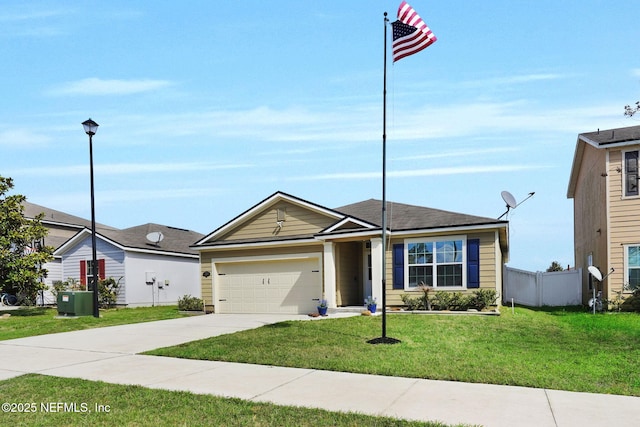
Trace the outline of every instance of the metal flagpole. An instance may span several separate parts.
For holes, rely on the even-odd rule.
[[[393,338],[387,337],[386,332],[386,247],[386,231],[387,227],[386,204],[386,106],[387,84],[387,25],[389,21],[387,17],[387,12],[384,12],[384,51],[383,92],[383,126],[382,149],[382,217],[382,285],[382,336],[368,341],[370,344],[394,344],[401,341]]]

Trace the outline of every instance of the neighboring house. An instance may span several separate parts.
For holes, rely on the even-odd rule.
[[[276,192],[198,241],[192,247],[200,252],[202,295],[208,308],[220,313],[307,313],[315,311],[318,299],[327,298],[329,307],[362,306],[365,297],[371,295],[382,301],[382,272],[381,201],[374,199],[332,209],[280,192]],[[437,290],[468,292],[481,288],[502,291],[502,269],[508,258],[508,222],[410,205],[388,202],[387,209],[389,243],[385,254],[387,298],[387,305],[402,305],[401,295],[416,291],[420,282],[431,285]]]
[[[640,198],[638,183],[638,163],[640,148],[640,126],[603,130],[578,135],[568,188],[567,197],[574,200],[574,250],[576,268],[583,268],[583,303],[591,298],[594,281],[587,272],[587,267],[593,265],[599,268],[603,275],[615,270],[602,284],[595,283],[597,290],[603,290],[603,298],[612,299],[618,291],[636,289],[640,287]]]
[[[24,209],[23,212],[24,217],[28,219],[33,219],[40,214],[44,214],[41,223],[47,228],[48,233],[41,244],[44,246],[50,246],[57,249],[68,240],[85,228],[91,228],[91,221],[59,211],[25,201],[22,205]],[[63,277],[62,270],[62,258],[55,255],[53,260],[43,266],[47,270],[48,274],[43,280],[48,287],[52,286],[54,281],[62,281],[67,279]],[[117,230],[102,224],[96,224],[97,233],[103,230]],[[50,296],[44,300],[48,303],[54,303],[53,299]]]
[[[202,234],[187,230],[155,224],[147,224],[122,230],[96,223],[96,240],[99,278],[111,277],[121,281],[117,304],[131,306],[142,305],[175,304],[180,297],[186,294],[199,297],[200,293],[198,252],[190,248],[191,244],[201,238]],[[41,223],[49,230],[42,245],[54,247],[54,260],[44,265],[48,272],[43,282],[51,288],[54,281],[65,281],[71,278],[84,285],[90,280],[91,270],[91,221],[29,202],[23,202],[25,218],[34,219],[39,213],[45,213]],[[147,235],[154,232],[162,232],[163,239],[157,244],[146,239]],[[53,295],[48,291],[44,296],[44,303],[56,303]]]
[[[179,298],[187,294],[200,297],[199,268],[199,255],[189,245],[204,236],[193,231],[155,224],[146,224],[121,230],[113,229],[105,229],[96,232],[96,247],[99,279],[112,278],[119,282],[118,305],[137,306],[176,304]],[[54,255],[62,259],[62,275],[65,279],[74,278],[84,285],[91,282],[92,268],[91,268],[92,254],[91,229],[85,228],[55,250]],[[154,241],[149,241],[148,236],[153,237]]]

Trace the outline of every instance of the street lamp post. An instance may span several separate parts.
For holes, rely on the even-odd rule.
[[[92,244],[91,282],[93,293],[93,316],[99,319],[98,296],[98,278],[96,240],[95,209],[94,194],[94,184],[93,161],[92,138],[95,134],[99,125],[90,118],[82,123],[85,132],[89,137],[90,170],[91,203],[91,222]]]

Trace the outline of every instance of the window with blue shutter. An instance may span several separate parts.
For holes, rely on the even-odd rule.
[[[399,244],[393,244],[392,255],[393,277],[392,281],[393,283],[393,289],[404,289],[404,244],[403,243]]]
[[[480,273],[479,269],[480,265],[480,239],[467,239],[467,288],[480,288]]]

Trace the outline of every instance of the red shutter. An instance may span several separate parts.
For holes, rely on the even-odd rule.
[[[87,284],[86,262],[85,260],[81,260],[80,263],[80,281],[81,285],[86,286]]]
[[[98,276],[100,280],[104,280],[106,278],[105,271],[105,259],[99,259],[98,262]]]

